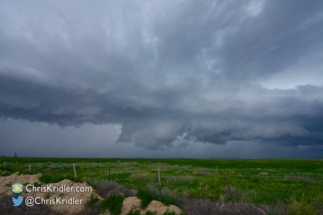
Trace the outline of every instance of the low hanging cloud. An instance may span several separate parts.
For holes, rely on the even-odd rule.
[[[118,124],[122,126],[118,141],[154,150],[163,150],[173,146],[175,142],[180,142],[183,147],[197,142],[219,144],[225,144],[230,141],[249,141],[267,144],[275,143],[284,146],[323,146],[323,77],[320,71],[323,66],[323,30],[322,1],[272,1],[185,1],[159,2],[144,1],[78,2],[50,1],[24,4],[17,2],[0,1],[0,113],[0,117],[56,124],[63,126],[77,126],[85,123],[102,124]]]

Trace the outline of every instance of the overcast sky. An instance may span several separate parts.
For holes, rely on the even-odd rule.
[[[113,1],[12,1],[0,0],[0,155],[12,156],[16,151],[18,156],[93,157],[201,157],[250,158],[273,157],[323,157],[323,0],[317,0],[203,0]]]

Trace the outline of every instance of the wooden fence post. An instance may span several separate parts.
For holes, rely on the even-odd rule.
[[[108,183],[110,183],[110,168],[109,166],[108,173]]]
[[[77,178],[77,173],[75,168],[75,164],[73,163],[74,177],[75,178]]]
[[[161,194],[161,185],[160,172],[160,167],[158,167],[158,180],[159,190],[159,194]]]
[[[29,172],[31,172],[31,165],[29,163]]]

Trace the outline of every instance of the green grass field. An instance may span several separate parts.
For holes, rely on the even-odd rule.
[[[73,179],[73,173],[72,164],[75,163],[77,171],[77,181],[102,181],[110,179],[127,188],[134,189],[140,189],[150,187],[158,188],[157,168],[160,167],[162,185],[162,189],[168,191],[173,194],[201,199],[209,199],[213,201],[231,201],[227,186],[229,185],[235,202],[251,202],[257,204],[264,204],[269,205],[278,203],[282,203],[288,205],[296,202],[315,207],[321,208],[323,203],[323,159],[270,159],[248,160],[204,159],[123,159],[115,158],[111,159],[85,158],[16,158],[2,157],[0,160],[0,175],[5,176],[18,171],[23,174],[34,174],[39,172],[43,174],[42,180],[44,183],[53,182],[57,182],[65,178]],[[31,164],[31,172],[29,172],[28,165]],[[2,166],[6,161],[6,167]]]

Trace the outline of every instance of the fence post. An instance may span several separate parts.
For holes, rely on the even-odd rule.
[[[110,168],[109,166],[108,173],[108,183],[110,183]]]
[[[75,164],[73,163],[74,177],[75,178],[77,178],[77,173],[75,168]]]
[[[31,165],[29,163],[29,172],[31,172]]]
[[[161,194],[161,185],[160,172],[160,167],[158,167],[158,180],[159,190],[159,194]]]

